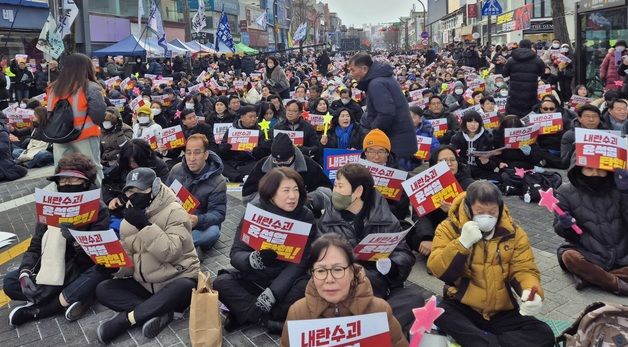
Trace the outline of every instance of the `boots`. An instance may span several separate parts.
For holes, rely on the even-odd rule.
[[[103,322],[98,326],[97,331],[97,337],[101,344],[107,344],[126,331],[131,327],[131,323],[127,320],[127,312],[118,312],[111,318]]]

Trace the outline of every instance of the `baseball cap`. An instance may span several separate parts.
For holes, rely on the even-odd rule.
[[[140,190],[145,190],[152,187],[155,179],[157,178],[154,170],[150,168],[142,167],[135,169],[128,173],[126,178],[126,182],[122,192],[125,192],[129,189],[134,187]]]

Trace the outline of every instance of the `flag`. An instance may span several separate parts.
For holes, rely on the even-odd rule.
[[[39,36],[36,48],[45,53],[51,56],[56,59],[63,53],[64,49],[63,39],[60,33],[57,29],[58,27],[52,13],[49,13],[46,23],[45,23]]]
[[[289,29],[287,32],[288,38],[288,48],[292,48],[294,47],[293,38],[291,33]]]
[[[142,18],[144,14],[143,4],[143,0],[138,0],[138,30],[141,34],[141,28]]]
[[[267,11],[266,10],[257,18],[256,19],[256,23],[263,29],[261,30],[266,30],[267,22]]]
[[[170,52],[168,48],[165,36],[165,32],[161,15],[156,3],[156,0],[151,0],[151,5],[149,17],[148,22],[148,27],[157,34],[158,41],[158,45],[164,49],[164,56],[170,56]]]
[[[72,0],[63,0],[62,9],[61,13],[59,13],[59,18],[56,29],[62,38],[69,34],[71,30],[71,26],[78,14],[79,10],[74,1]]]
[[[233,52],[235,52],[235,45],[233,39],[227,17],[223,9],[216,34],[216,51],[220,51],[219,49],[219,45],[221,41]]]
[[[300,25],[299,26],[296,30],[293,36],[294,41],[301,41],[305,39],[307,30],[307,23],[304,23]]]
[[[198,33],[206,26],[205,7],[205,0],[199,0],[198,5],[198,10],[196,14],[194,16],[192,20],[192,31]]]

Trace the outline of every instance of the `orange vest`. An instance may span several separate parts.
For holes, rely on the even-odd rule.
[[[71,106],[73,111],[73,125],[78,130],[83,129],[78,138],[73,141],[79,141],[91,137],[99,137],[101,133],[100,127],[93,123],[91,117],[87,114],[88,104],[85,92],[81,88],[68,99],[67,99]],[[48,86],[47,91],[48,98],[47,109],[50,113],[53,109],[60,98],[53,94],[51,88]]]

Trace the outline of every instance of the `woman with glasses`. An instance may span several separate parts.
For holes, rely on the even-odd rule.
[[[272,249],[255,250],[241,240],[243,224],[241,221],[230,252],[231,265],[237,270],[233,271],[220,271],[214,282],[214,287],[219,293],[219,299],[229,310],[224,326],[227,331],[231,331],[246,323],[264,324],[270,333],[279,333],[283,326],[289,307],[297,300],[303,297],[308,278],[306,273],[311,243],[317,235],[313,213],[305,206],[307,193],[302,177],[293,169],[283,167],[273,169],[259,181],[259,201],[251,203],[256,207],[281,216],[312,224],[307,245],[303,251],[301,262],[297,264],[278,260],[278,254]]]
[[[570,110],[563,108],[558,100],[552,95],[545,95],[540,102],[533,110],[533,112],[539,114],[549,114],[560,113],[562,120],[562,130],[554,134],[540,135],[537,140],[537,144],[542,151],[540,153],[547,162],[547,166],[551,167],[564,169],[567,168],[568,164],[562,164],[560,160],[561,146],[561,138],[565,132],[572,128],[573,120],[577,117]]]
[[[332,233],[323,236],[313,243],[312,252],[309,263],[309,270],[312,276],[307,285],[305,296],[290,307],[286,321],[350,316],[381,312],[386,312],[393,347],[407,346],[408,342],[403,334],[399,323],[392,313],[390,305],[385,301],[374,296],[370,282],[363,268],[355,262],[351,246],[342,236]],[[281,339],[281,346],[290,346],[288,325],[285,323]]]

